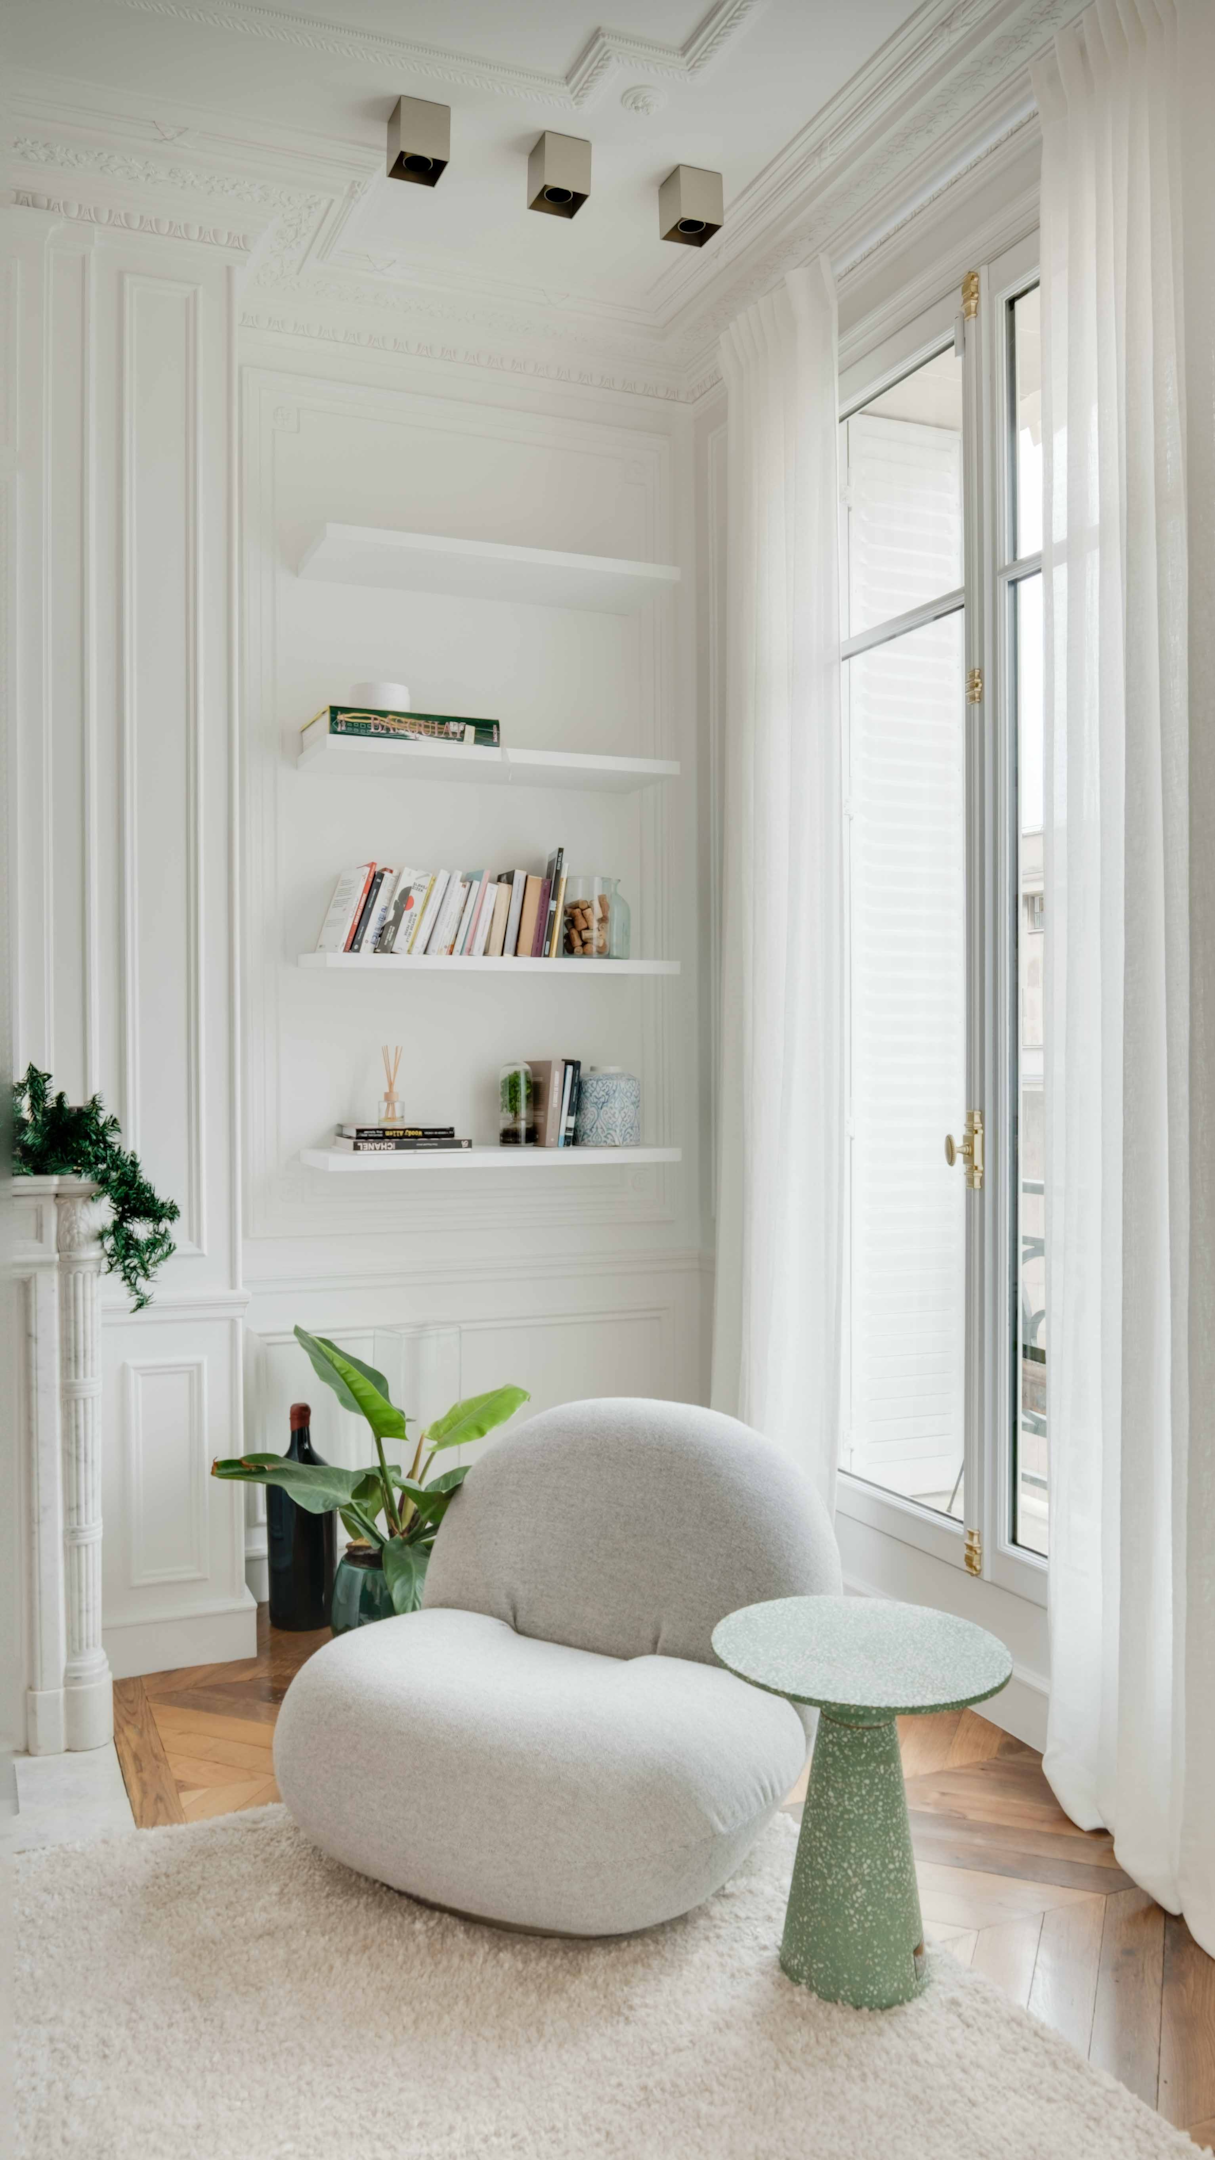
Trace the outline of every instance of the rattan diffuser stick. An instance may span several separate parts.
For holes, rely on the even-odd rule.
[[[383,1045],[382,1052],[386,1082],[386,1091],[384,1101],[384,1124],[398,1123],[402,1117],[396,1093],[396,1082],[402,1055],[402,1046],[397,1046],[390,1052],[389,1046]]]

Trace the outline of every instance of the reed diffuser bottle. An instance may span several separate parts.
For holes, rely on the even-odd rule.
[[[317,1515],[299,1507],[284,1490],[272,1485],[266,1489],[268,1534],[269,1612],[271,1626],[290,1631],[308,1631],[328,1627],[335,1565],[335,1517],[332,1511]],[[295,1402],[290,1409],[291,1433],[286,1459],[308,1464],[324,1464],[311,1442],[309,1405]]]

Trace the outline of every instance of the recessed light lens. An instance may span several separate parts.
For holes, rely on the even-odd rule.
[[[695,235],[703,232],[706,228],[706,221],[694,218],[683,218],[678,221],[678,232],[687,235]]]
[[[546,201],[559,205],[567,204],[572,200],[573,190],[559,186],[546,186],[544,190],[544,197]]]
[[[420,174],[429,173],[433,168],[434,160],[418,152],[407,156],[404,161],[405,170],[411,173]]]

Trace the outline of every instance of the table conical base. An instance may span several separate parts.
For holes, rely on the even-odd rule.
[[[868,1724],[847,1724],[824,1712],[820,1716],[779,1961],[788,1977],[826,1999],[873,2010],[890,2007],[918,1995],[925,1983],[922,1926],[895,1719]]]

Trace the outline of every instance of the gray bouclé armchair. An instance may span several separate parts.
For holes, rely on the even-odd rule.
[[[807,1755],[807,1725],[788,1702],[748,1686],[719,1667],[709,1643],[713,1626],[728,1612],[760,1600],[841,1590],[839,1558],[826,1511],[785,1451],[734,1419],[693,1405],[612,1397],[550,1409],[504,1436],[478,1460],[440,1528],[420,1612],[369,1625],[331,1642],[303,1667],[286,1694],[275,1734],[275,1769],[285,1804],[306,1833],[333,1858],[412,1895],[477,1918],[558,1934],[605,1935],[641,1929],[691,1909],[728,1879],[797,1778]]]

